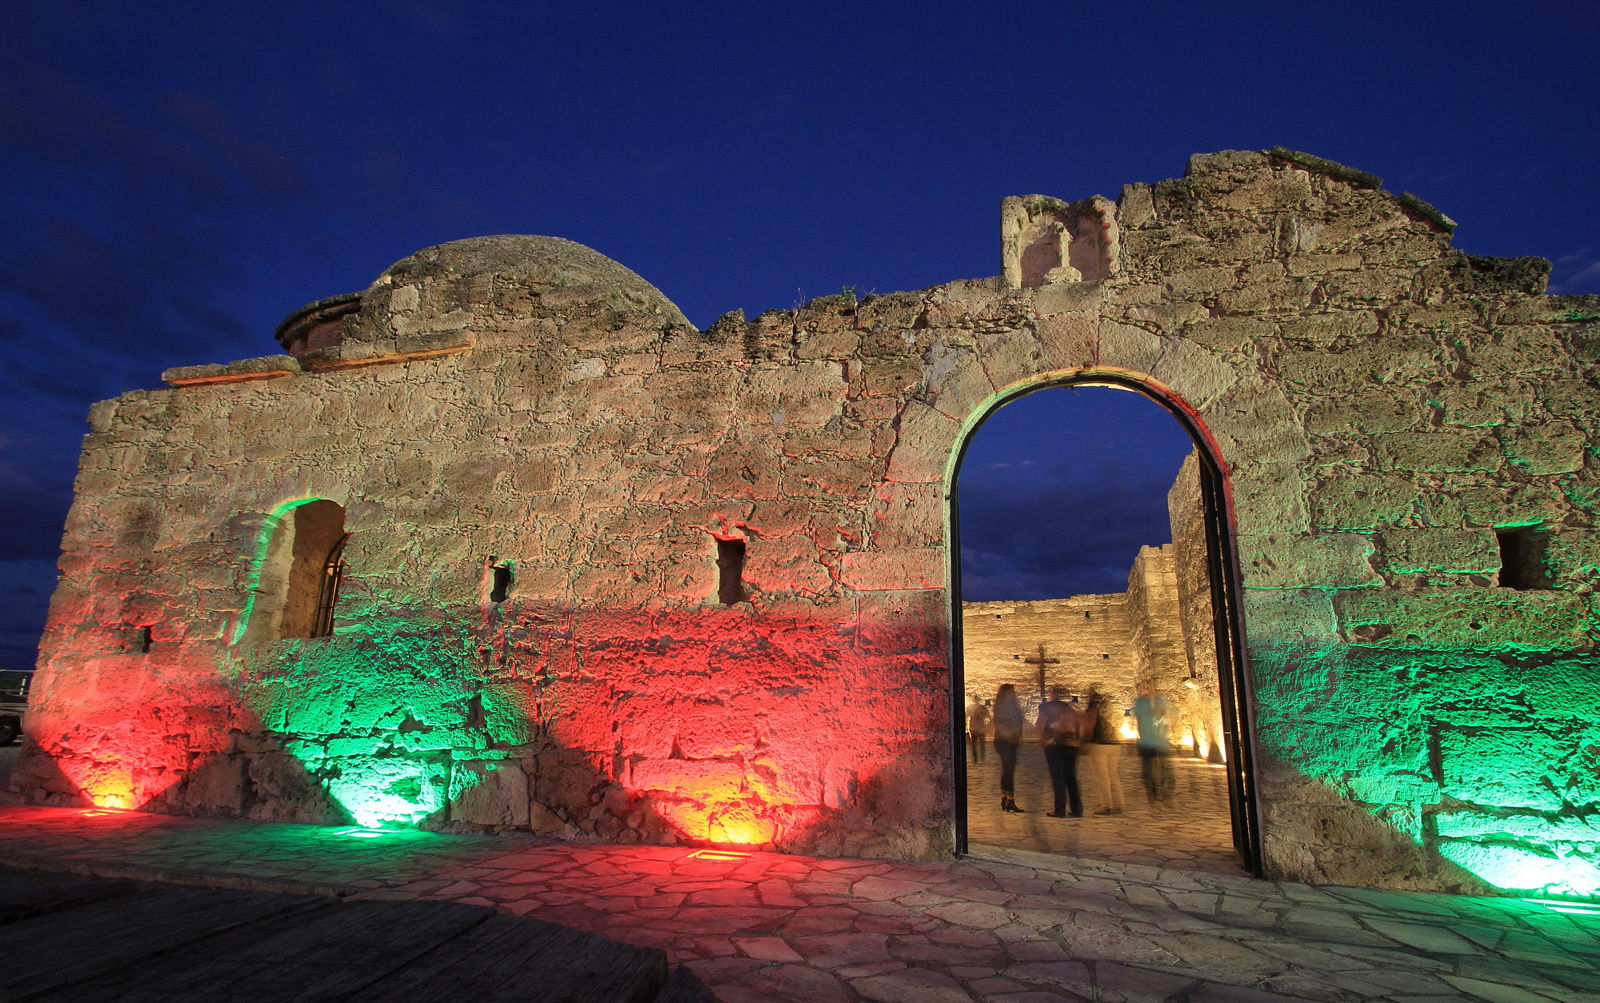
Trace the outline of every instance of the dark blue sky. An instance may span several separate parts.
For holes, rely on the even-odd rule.
[[[1600,291],[1600,188],[1595,182],[1600,4],[1586,2],[1306,5],[1267,3],[1096,5],[758,4],[210,3],[11,0],[0,37],[0,353],[0,663],[24,663],[41,624],[88,403],[133,388],[155,387],[163,367],[270,354],[275,323],[306,301],[363,288],[392,261],[437,242],[498,231],[555,234],[593,246],[650,279],[702,326],[735,307],[752,314],[841,289],[894,291],[998,272],[998,205],[1004,195],[1040,192],[1073,200],[1179,174],[1190,152],[1282,145],[1342,161],[1429,200],[1460,223],[1455,244],[1474,253],[1552,257],[1557,292]]]
[[[1177,419],[1141,394],[1111,387],[1060,387],[1038,391],[1014,400],[992,414],[972,437],[958,476],[963,600],[968,601],[1059,598],[1069,595],[1125,591],[1131,562],[1141,546],[1170,542],[1167,493],[1193,443]]]

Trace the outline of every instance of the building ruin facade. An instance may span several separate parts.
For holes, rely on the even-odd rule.
[[[1194,156],[1184,177],[1072,203],[1040,196],[1005,200],[1001,276],[858,300],[848,294],[696,330],[657,289],[599,253],[552,237],[489,237],[428,248],[391,266],[366,291],[309,304],[279,328],[282,355],[167,371],[168,389],[127,394],[92,408],[16,781],[37,803],[93,803],[177,813],[538,833],[622,841],[737,843],[824,854],[943,856],[960,848],[960,631],[949,503],[965,437],[1004,400],[1046,385],[1112,383],[1148,393],[1195,434],[1205,488],[1207,562],[1241,849],[1262,874],[1318,882],[1593,895],[1600,889],[1600,674],[1596,659],[1600,481],[1600,301],[1545,295],[1547,262],[1476,258],[1450,248],[1451,221],[1359,170],[1279,148]]]

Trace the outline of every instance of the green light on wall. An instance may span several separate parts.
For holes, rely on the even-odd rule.
[[[1574,856],[1550,856],[1536,850],[1519,846],[1457,842],[1452,841],[1439,846],[1439,853],[1497,888],[1512,891],[1536,891],[1542,894],[1587,897],[1600,896],[1600,870],[1589,860]]]
[[[1399,617],[1393,630],[1343,648],[1302,641],[1277,646],[1253,642],[1250,652],[1257,681],[1255,731],[1265,753],[1381,820],[1387,833],[1401,837],[1496,889],[1528,895],[1600,898],[1600,662],[1593,655],[1568,653],[1556,646],[1569,631],[1559,621],[1540,625],[1479,648],[1467,647],[1491,626],[1475,613],[1461,617],[1467,637],[1456,649],[1421,645]],[[1281,594],[1260,604],[1259,622],[1297,623],[1291,600]],[[1342,849],[1385,853],[1386,841],[1357,827],[1346,829]],[[1555,637],[1545,651],[1529,653],[1517,646],[1546,628]],[[1308,621],[1319,595],[1304,598]],[[1443,634],[1442,617],[1427,621]]]
[[[282,736],[284,747],[356,825],[365,828],[413,826],[442,819],[452,801],[481,782],[482,774],[464,764],[503,757],[530,739],[529,713],[509,687],[485,681],[478,644],[470,633],[437,612],[411,608],[396,616],[392,600],[377,600],[334,637],[287,641],[241,653],[244,697],[266,729]],[[382,618],[370,615],[380,602],[387,607]]]
[[[368,829],[396,825],[414,826],[444,808],[448,769],[444,764],[398,756],[345,756],[330,770],[325,783],[329,794],[343,807],[358,826]]]

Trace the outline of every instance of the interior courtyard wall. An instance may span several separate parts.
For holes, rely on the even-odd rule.
[[[1137,552],[1130,568],[1127,592],[1133,638],[1138,657],[1138,678],[1151,680],[1162,693],[1169,693],[1182,686],[1188,677],[1187,655],[1183,635],[1173,546],[1169,544],[1143,547]]]
[[[1013,683],[1030,722],[1049,688],[1058,685],[1081,697],[1094,685],[1114,694],[1130,694],[1139,659],[1133,636],[1131,613],[1123,592],[1028,601],[962,603],[963,655],[966,698],[993,701],[1001,684]],[[1040,645],[1044,652],[1044,687],[1040,685],[1040,665],[1027,660],[1039,658]]]
[[[1184,460],[1168,493],[1167,503],[1174,555],[1174,570],[1179,599],[1179,616],[1189,677],[1186,714],[1196,751],[1215,762],[1223,762],[1221,699],[1217,654],[1217,638],[1213,618],[1209,556],[1205,527],[1205,510],[1198,453],[1191,452]]]
[[[1097,378],[1135,381],[1188,414],[1223,467],[1234,539],[1265,867],[1275,877],[1455,889],[1477,882],[1557,893],[1600,888],[1591,818],[1600,802],[1600,678],[1595,659],[1600,309],[1593,298],[1545,296],[1545,262],[1474,258],[1449,248],[1451,223],[1418,199],[1386,192],[1370,174],[1277,149],[1195,156],[1183,178],[1125,187],[1118,201],[1023,204],[1013,252],[1056,245],[1059,265],[1003,263],[1006,276],[860,300],[844,295],[696,331],[654,290],[608,259],[493,239],[418,252],[360,296],[339,343],[309,353],[173,372],[173,388],[125,395],[92,412],[19,778],[42,800],[104,794],[173,811],[335,818],[346,778],[365,778],[390,813],[432,825],[505,825],[617,839],[735,838],[804,851],[940,855],[951,845],[946,492],[962,438],[998,400],[1034,386]],[[311,497],[346,508],[348,578],[333,638],[242,642],[265,523],[280,505]],[[1518,526],[1540,537],[1550,587],[1504,582],[1498,537]],[[744,537],[749,604],[715,603],[717,535]],[[487,599],[494,568],[510,564],[516,577],[504,604]]]

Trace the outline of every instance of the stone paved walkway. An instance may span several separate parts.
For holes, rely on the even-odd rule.
[[[896,862],[547,842],[525,837],[457,837],[429,834],[363,836],[355,830],[137,815],[88,815],[69,809],[0,807],[0,854],[39,867],[52,863],[88,872],[156,875],[202,883],[266,881],[343,888],[358,898],[455,900],[553,921],[668,952],[728,1001],[822,1000],[1384,1000],[1413,1003],[1479,999],[1509,1003],[1600,1000],[1600,906],[1329,888],[999,849],[951,862]]]
[[[1124,813],[1116,816],[1096,816],[1093,810],[1103,803],[1086,762],[1080,763],[1079,775],[1087,814],[1081,819],[1053,819],[1046,816],[1054,799],[1040,747],[1026,744],[1020,749],[1015,786],[1022,815],[1000,812],[999,763],[991,747],[982,763],[968,763],[968,844],[1034,850],[1090,859],[1229,874],[1244,872],[1233,845],[1224,767],[1184,756],[1168,759],[1175,778],[1171,798],[1152,802],[1144,792],[1138,757],[1131,746],[1124,746],[1118,764],[1125,800]]]

